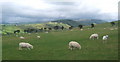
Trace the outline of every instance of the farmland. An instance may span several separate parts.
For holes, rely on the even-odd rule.
[[[17,38],[14,34],[8,35],[3,35],[2,41],[3,45],[2,47],[3,49],[3,60],[117,60],[118,58],[118,30],[113,28],[117,28],[117,26],[111,27],[112,26],[108,23],[103,23],[105,24],[99,24],[93,29],[89,28],[89,26],[85,26],[82,32],[79,28],[75,28],[71,30],[63,30],[52,31],[48,33],[41,32],[37,33],[27,34],[29,33],[23,33],[17,34],[18,36]],[[68,49],[68,43],[73,40],[77,41],[81,45],[82,49],[80,50],[74,50],[72,51]],[[18,50],[18,44],[21,42],[28,42],[34,46],[34,49],[32,50],[25,50],[27,49],[21,50],[23,51]],[[89,36],[94,33],[98,33],[99,35],[99,39],[94,40],[90,40],[89,37]],[[104,44],[103,43],[102,36],[108,34],[109,36],[108,42]],[[26,39],[23,40],[19,39],[19,36],[24,36]],[[39,39],[35,36],[39,35],[42,37]],[[110,29],[114,29],[115,30],[110,30]],[[107,29],[104,29],[105,28]]]

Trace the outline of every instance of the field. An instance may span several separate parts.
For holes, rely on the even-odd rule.
[[[3,60],[117,60],[118,58],[118,30],[114,28],[117,28],[116,27],[110,27],[112,26],[108,23],[104,23],[106,24],[100,24],[96,25],[95,29],[88,29],[89,26],[84,27],[83,31],[77,28],[74,28],[72,31],[68,30],[63,30],[54,31],[47,33],[42,32],[42,33],[23,34],[23,33],[17,35],[26,37],[26,39],[24,40],[19,39],[19,37],[17,37],[13,34],[9,35],[3,35],[2,41],[3,43],[3,56]],[[18,50],[18,46],[19,42],[27,42],[31,43],[34,47],[34,49],[32,50],[25,50],[27,49],[21,50],[23,51]],[[74,50],[72,51],[68,49],[68,43],[73,40],[79,42],[82,48],[81,50]],[[92,33],[98,33],[99,35],[99,39],[94,40],[90,40],[89,37]],[[109,36],[108,42],[104,44],[103,43],[102,36],[108,34]],[[42,37],[39,39],[37,39],[36,36],[39,35]],[[113,30],[109,30],[113,28]],[[107,29],[104,29],[105,28]]]

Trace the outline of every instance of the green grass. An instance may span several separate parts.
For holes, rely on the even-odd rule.
[[[96,25],[98,26],[94,29],[86,29],[89,27],[84,27],[83,31],[81,31],[77,28],[73,29],[73,31],[67,30],[62,31],[60,30],[55,32],[55,31],[47,33],[39,33],[37,34],[33,33],[29,35],[30,34],[20,34],[18,35],[23,36],[27,38],[24,40],[20,40],[19,38],[12,34],[13,35],[4,35],[2,41],[3,39],[3,60],[117,60],[118,58],[118,30],[110,30],[110,25],[106,23],[104,24]],[[29,51],[25,49],[21,51],[18,50],[18,43],[22,41],[31,43],[34,47],[34,49]],[[79,42],[82,48],[81,50],[76,50],[72,51],[68,49],[68,44],[71,40],[75,40],[75,41]],[[98,40],[90,40],[89,37],[92,33],[98,33],[100,37]],[[108,42],[105,44],[103,44],[102,40],[102,36],[108,34],[109,36]],[[39,39],[37,39],[36,36],[39,35],[42,37]],[[106,28],[107,26],[107,29],[102,29],[105,28]],[[114,28],[116,27],[111,27]]]

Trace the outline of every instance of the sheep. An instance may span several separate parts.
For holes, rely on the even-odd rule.
[[[108,35],[107,35],[103,36],[102,40],[103,38],[103,42],[104,44],[107,39],[108,39]]]
[[[46,32],[44,33],[49,33],[47,32]]]
[[[27,33],[30,35],[32,33]]]
[[[105,27],[104,29],[106,29]]]
[[[119,28],[114,28],[117,30]]]
[[[81,49],[81,45],[77,42],[76,41],[72,41],[70,42],[69,43],[69,49],[74,50],[72,49],[78,48],[76,49]]]
[[[110,30],[114,30],[112,27]]]
[[[37,33],[36,33],[34,34],[39,34]]]
[[[40,39],[40,36],[37,36],[38,39]]]
[[[88,38],[91,39],[96,39],[94,38],[98,39],[98,37],[99,39],[98,34],[93,34]]]
[[[17,37],[18,37],[18,35],[14,35]]]
[[[22,48],[27,48],[29,50],[33,49],[33,46],[31,44],[23,42],[22,42],[20,43],[19,44],[19,50],[22,50]]]
[[[83,29],[80,30],[83,31]]]
[[[20,39],[25,39],[25,37],[21,36],[20,35]]]

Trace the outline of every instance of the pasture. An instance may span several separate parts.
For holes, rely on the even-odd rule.
[[[103,24],[100,24],[96,25],[95,29],[88,29],[88,26],[85,26],[82,32],[80,29],[76,28],[72,29],[72,31],[68,30],[63,30],[54,31],[47,33],[41,32],[43,33],[31,33],[33,34],[21,33],[17,35],[22,36],[23,36],[27,39],[22,40],[17,37],[13,34],[9,35],[3,35],[2,42],[3,46],[2,44],[3,51],[2,52],[3,54],[2,59],[5,60],[117,60],[118,58],[118,30],[113,28],[117,28],[115,27],[111,27],[111,25],[107,23]],[[32,50],[28,50],[24,49],[20,51],[19,49],[18,51],[18,46],[19,42],[28,42],[34,46],[34,49]],[[74,50],[72,51],[68,49],[68,43],[73,40],[74,40],[81,44],[81,48],[82,46],[81,50]],[[94,33],[98,33],[99,35],[99,39],[94,40],[90,40],[89,37],[89,36]],[[109,36],[108,42],[104,44],[103,43],[102,36],[106,35],[107,33]],[[42,37],[39,39],[35,36],[39,35]],[[110,30],[112,28],[115,30]],[[107,29],[104,29],[105,28]]]

